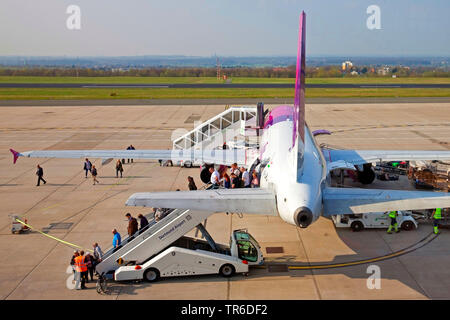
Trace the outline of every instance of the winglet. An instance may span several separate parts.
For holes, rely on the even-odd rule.
[[[12,149],[10,149],[10,151],[13,155],[13,163],[15,164],[19,156],[20,156],[22,155],[18,152]]]

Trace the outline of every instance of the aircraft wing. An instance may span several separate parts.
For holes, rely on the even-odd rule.
[[[360,165],[366,163],[381,161],[399,161],[403,160],[405,161],[412,160],[410,161],[419,160],[446,160],[450,159],[450,151],[419,151],[411,150],[407,151],[391,150],[334,150],[324,149],[323,152],[324,156],[328,162],[335,162],[341,160],[354,165]]]
[[[240,213],[246,213],[277,216],[276,202],[274,192],[268,189],[254,188],[240,188],[238,189],[220,189],[208,190],[186,191],[141,193],[136,193],[130,196],[126,203],[127,206],[136,206],[166,208],[181,209],[189,209],[202,211]]]
[[[230,165],[236,162],[239,165],[248,165],[247,161],[252,161],[257,153],[252,149],[237,149],[215,150],[52,150],[19,152],[9,149],[13,154],[15,164],[18,157],[43,158],[86,158],[119,159],[148,159],[163,160],[200,162],[217,164]]]
[[[343,214],[377,212],[381,212],[395,210],[415,210],[441,208],[450,207],[450,197],[449,193],[439,192],[411,191],[397,190],[366,189],[354,188],[336,188],[330,187],[324,189],[323,196],[323,203],[324,207],[323,212],[324,216]]]

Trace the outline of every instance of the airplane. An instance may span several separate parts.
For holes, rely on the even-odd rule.
[[[311,132],[305,121],[305,56],[306,34],[306,15],[303,11],[300,16],[295,88],[294,106],[282,105],[273,109],[267,114],[259,112],[257,127],[262,134],[259,148],[215,150],[74,150],[17,152],[11,148],[15,163],[18,157],[57,158],[102,158],[105,163],[113,158],[156,159],[179,161],[202,161],[209,164],[222,165],[238,164],[260,172],[260,188],[223,189],[169,192],[136,193],[130,196],[125,205],[138,206],[197,210],[215,212],[242,213],[280,216],[285,222],[303,228],[308,227],[321,216],[328,217],[332,215],[375,212],[396,210],[429,209],[440,207],[450,207],[450,197],[447,193],[437,192],[331,187],[330,171],[337,169],[358,169],[360,180],[364,183],[373,181],[374,177],[370,164],[375,161],[420,160],[439,160],[450,159],[450,151],[414,151],[364,150],[338,150],[322,149],[315,139],[315,135],[329,133],[325,130]]]

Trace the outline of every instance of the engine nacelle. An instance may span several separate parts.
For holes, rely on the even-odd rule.
[[[204,164],[202,167],[200,174],[200,178],[202,182],[206,184],[210,182],[211,177],[211,173],[209,172],[209,168],[213,167],[213,165]]]
[[[374,170],[372,169],[372,165],[371,163],[367,163],[363,165],[363,171],[361,171],[357,170],[357,178],[360,183],[365,184],[370,184],[374,181],[376,176]]]
[[[309,226],[314,220],[314,216],[312,212],[309,208],[305,207],[300,207],[295,211],[294,216],[294,220],[297,226],[301,228],[305,228]]]

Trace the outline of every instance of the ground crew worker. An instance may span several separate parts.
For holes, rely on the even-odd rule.
[[[390,210],[389,215],[391,222],[389,227],[387,231],[388,234],[391,234],[393,226],[395,228],[395,232],[397,233],[399,232],[398,225],[396,218],[398,216],[398,212],[396,211],[391,211]]]
[[[442,208],[436,208],[433,213],[433,219],[434,233],[437,234],[439,233],[438,228],[440,221],[442,218],[441,214]]]
[[[88,271],[87,265],[85,261],[84,251],[80,251],[79,256],[78,256],[74,259],[75,261],[76,271],[80,274],[81,284],[81,289],[86,289],[85,283],[87,279]]]

